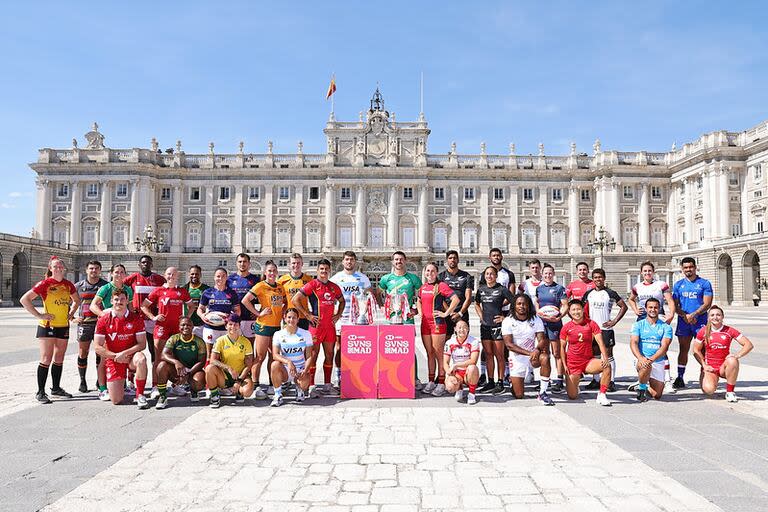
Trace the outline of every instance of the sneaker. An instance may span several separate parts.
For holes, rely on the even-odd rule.
[[[270,385],[267,387],[266,394],[269,396],[274,396],[275,394],[275,390],[274,386]]]
[[[666,381],[664,385],[664,393],[671,394],[671,393],[675,393],[677,390],[671,381]]]
[[[584,389],[587,390],[599,390],[600,386],[600,382],[593,380],[591,380]]]
[[[546,406],[554,406],[555,404],[547,392],[541,392],[543,393],[539,393],[537,398],[539,402]]]
[[[454,396],[457,402],[461,402],[463,399],[463,391],[461,390],[457,390]]]
[[[219,395],[214,395],[216,396],[211,396],[210,401],[209,407],[214,408],[219,408],[221,400]]]
[[[79,392],[82,393],[87,393],[89,390],[87,385],[85,381],[81,381],[79,388]]]
[[[634,383],[629,385],[627,389],[628,391],[633,392],[638,390],[639,388],[639,382],[634,382]],[[665,392],[666,390],[666,385],[665,387]]]
[[[265,392],[260,388],[262,387],[256,387],[255,392],[254,390],[253,397],[254,399],[263,400],[267,398],[267,396]]]
[[[437,386],[433,381],[430,381],[423,387],[422,392],[426,394],[430,394],[434,391]]]
[[[738,399],[735,393],[736,392],[726,392],[725,396],[725,400],[728,402],[734,403],[738,402]]]
[[[283,399],[281,396],[275,395],[270,404],[271,407],[278,407],[283,405]]]
[[[192,390],[191,392],[190,390],[190,401],[193,402],[199,402],[200,398],[199,393],[196,391]]]
[[[420,391],[422,390],[424,386],[418,378],[416,379],[415,380],[415,389],[416,391]]]
[[[303,402],[305,399],[305,394],[303,390],[299,388],[297,388],[296,393],[296,402]]]
[[[323,394],[327,396],[335,396],[339,395],[337,390],[333,385],[329,383],[324,385],[322,391]]]
[[[149,405],[147,398],[143,395],[139,395],[137,398],[137,405],[140,410],[148,409]]]
[[[155,399],[159,398],[160,394],[158,388],[155,386],[153,386],[150,393],[150,399]]]
[[[483,386],[487,383],[487,378],[485,374],[481,374],[477,385],[478,387],[479,388]]]
[[[612,405],[605,394],[603,393],[599,393],[596,400],[597,404],[601,406],[610,406]]]
[[[38,391],[35,396],[36,399],[39,403],[44,404],[48,404],[52,403],[50,399],[47,394],[43,391]]]
[[[322,395],[317,387],[318,386],[311,386],[309,392],[309,397],[313,399],[316,399],[321,397]]]
[[[648,395],[646,390],[642,390],[638,389],[637,394],[637,401],[642,402],[647,402],[648,400]]]
[[[478,387],[477,392],[478,394],[487,393],[492,391],[496,388],[496,384],[492,382],[486,382],[486,384],[481,387]]]
[[[104,391],[99,391],[98,399],[101,401],[105,401],[106,402],[110,401],[109,391],[107,390],[102,390]]]
[[[467,398],[467,404],[470,405],[474,405],[478,402],[474,393],[468,393]]]
[[[69,393],[67,392],[62,388],[60,387],[55,389],[51,387],[51,395],[54,396],[65,398],[70,398],[74,397]]]
[[[157,401],[155,408],[159,410],[165,409],[168,405],[168,400],[166,395],[166,397],[160,396]]]
[[[607,389],[608,392],[616,392],[616,386],[614,381],[611,381]]]
[[[532,384],[534,381],[534,373],[532,372],[526,374],[524,381],[525,384]]]
[[[564,386],[562,382],[558,380],[553,380],[550,386],[551,391],[555,393],[559,393],[563,392],[564,388]]]
[[[219,393],[221,397],[222,396],[233,396],[234,394],[232,388],[222,388]],[[260,389],[258,387],[258,385],[256,389]]]
[[[673,388],[676,389],[682,389],[686,388],[686,384],[684,380],[681,376],[679,376],[674,380],[673,384]]]
[[[442,396],[445,392],[445,388],[444,384],[437,384],[431,393],[432,396],[438,397]]]
[[[184,386],[179,386],[173,385],[170,390],[171,394],[178,397],[182,397],[186,396],[187,392],[187,391]]]
[[[238,392],[235,396],[235,402],[236,404],[240,404],[244,403],[244,396],[239,393]]]
[[[497,382],[495,386],[490,392],[494,395],[498,395],[504,393],[505,389],[503,383],[501,382]]]
[[[128,395],[135,395],[136,391],[134,382],[130,380],[127,380],[125,386],[125,394]]]

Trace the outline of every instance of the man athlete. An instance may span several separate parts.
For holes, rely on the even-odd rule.
[[[91,343],[94,339],[95,327],[98,316],[90,310],[90,306],[99,289],[108,282],[101,278],[102,264],[96,260],[92,260],[87,263],[86,272],[86,278],[74,284],[81,301],[80,306],[73,322],[77,325],[78,355],[77,362],[80,379],[79,392],[84,393],[89,391],[86,381],[88,358]],[[96,358],[97,374],[100,363],[100,358],[97,354]],[[98,376],[97,378],[97,389],[98,387]]]

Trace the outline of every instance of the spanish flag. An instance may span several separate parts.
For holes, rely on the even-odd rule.
[[[332,76],[332,78],[328,88],[326,96],[326,100],[330,98],[336,91],[335,76]]]

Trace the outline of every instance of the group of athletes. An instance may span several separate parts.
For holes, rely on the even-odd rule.
[[[585,389],[597,390],[597,404],[611,406],[607,393],[615,391],[614,328],[631,307],[638,320],[631,327],[630,348],[636,360],[637,382],[629,387],[641,402],[687,386],[684,377],[692,340],[694,356],[701,366],[699,381],[703,393],[714,395],[721,377],[726,380],[726,400],[734,402],[740,359],[754,347],[748,338],[724,322],[723,310],[713,304],[712,284],[697,274],[695,259],[688,257],[680,261],[684,277],[671,287],[656,278],[653,262],[642,263],[640,282],[633,286],[627,301],[607,286],[605,272],[581,262],[576,265],[577,278],[565,287],[555,281],[555,268],[534,258],[528,263],[529,276],[520,283],[504,264],[501,250],[493,249],[476,288],[471,274],[459,268],[459,254],[448,250],[442,272],[436,263],[427,263],[421,277],[406,270],[407,256],[401,251],[393,252],[391,272],[381,277],[376,288],[358,268],[355,252],[344,252],[341,271],[331,276],[332,266],[326,258],[319,261],[314,279],[304,272],[301,254],[290,255],[290,271],[280,277],[274,261],[265,263],[262,277],[251,272],[250,255],[241,252],[236,259],[237,272],[216,268],[212,287],[202,283],[202,270],[197,264],[189,267],[186,284],[180,284],[180,270],[169,266],[162,275],[153,272],[153,259],[147,254],[139,259],[139,271],[128,276],[124,264],[113,265],[105,281],[99,261],[88,261],[85,278],[74,284],[67,280],[64,262],[56,256],[50,258],[47,275],[21,298],[22,306],[39,320],[37,331],[41,356],[37,371],[37,402],[51,403],[46,388],[49,370],[52,378],[51,396],[71,398],[61,386],[62,368],[71,323],[77,325],[79,392],[89,392],[86,376],[90,347],[95,346],[99,399],[120,405],[130,393],[140,408],[167,408],[169,393],[198,401],[206,390],[211,408],[220,407],[222,395],[232,395],[236,404],[248,397],[262,400],[272,395],[271,406],[282,406],[284,392],[295,391],[295,400],[337,395],[341,380],[341,326],[355,323],[352,301],[369,296],[382,306],[394,295],[406,298],[405,312],[393,311],[405,325],[420,317],[420,334],[426,353],[428,381],[423,385],[416,379],[416,390],[436,396],[452,392],[457,400],[475,405],[478,394],[510,394],[523,399],[525,384],[533,382],[535,368],[539,370],[538,399],[543,405],[555,405],[549,393],[565,391],[569,400],[578,398],[582,376],[593,375]],[[676,334],[679,344],[677,377],[672,382],[667,352],[673,340],[672,321],[677,314]],[[480,320],[479,338],[470,334],[469,311],[473,306]],[[323,385],[316,384],[316,370],[321,351],[323,356]],[[269,382],[259,382],[265,362]],[[737,353],[730,352],[734,340],[740,346]],[[32,303],[40,297],[43,312]],[[153,387],[145,393],[148,377]]]

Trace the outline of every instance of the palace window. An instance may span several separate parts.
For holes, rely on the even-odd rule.
[[[702,190],[703,188],[703,177],[699,176],[696,180],[696,184],[697,190]]]
[[[533,201],[534,196],[533,189],[531,188],[524,188],[523,191],[523,200],[528,202]]]
[[[440,201],[441,201],[445,200],[445,191],[444,187],[435,187],[434,190],[434,199]]]
[[[740,236],[741,234],[741,225],[738,223],[733,223],[735,224],[731,224],[731,236]]]
[[[564,228],[555,227],[551,229],[550,233],[551,241],[551,248],[556,249],[566,249],[566,232]]]
[[[222,186],[219,190],[219,200],[222,201],[229,201],[230,199],[230,187]]]
[[[221,226],[217,228],[216,248],[227,248],[231,247],[231,228],[228,226]]]
[[[634,187],[629,185],[624,185],[623,188],[623,198],[626,199],[634,199]]]
[[[370,232],[369,245],[373,248],[382,248],[384,245],[384,226],[371,226]],[[393,245],[394,245],[396,241],[393,241]]]
[[[492,246],[502,250],[502,252],[506,252],[507,248],[507,229],[504,227],[494,227],[492,231]]]
[[[309,188],[309,200],[319,200],[320,196],[320,192],[319,187],[315,186]]]
[[[758,219],[756,223],[757,227],[757,231],[758,233],[762,233],[764,230],[764,226],[763,221],[761,218],[759,221]]]
[[[661,187],[657,186],[652,186],[651,189],[651,195],[652,199],[661,199],[662,197]]]
[[[408,249],[412,249],[415,245],[416,232],[416,228],[411,226],[402,228],[402,244],[403,248]]]
[[[580,191],[581,197],[581,201],[584,202],[590,202],[591,200],[591,194],[589,189],[581,189]]]
[[[581,234],[581,238],[580,242],[582,247],[587,247],[589,243],[592,239],[592,228],[588,226],[584,227],[582,227]]]
[[[442,226],[438,226],[433,229],[433,249],[436,251],[445,251],[447,248],[447,228]]]
[[[186,239],[186,246],[192,248],[199,248],[201,245],[201,229],[199,225],[195,224],[187,226]]]
[[[762,195],[762,190],[758,190],[754,191],[754,198],[756,199],[761,198],[763,194]]]
[[[82,242],[84,246],[92,247],[96,245],[97,236],[98,230],[98,225],[92,222],[84,224],[83,229],[83,238]]]
[[[536,234],[536,229],[532,227],[525,227],[521,229],[522,243],[522,248],[528,250],[537,248]]]
[[[291,231],[290,227],[286,226],[277,227],[276,246],[277,251],[286,251],[290,249],[291,245]]]
[[[321,240],[320,227],[316,226],[310,226],[306,228],[306,243],[308,249],[321,249]]]
[[[57,189],[57,198],[67,198],[69,195],[69,185],[65,183],[59,183]]]
[[[278,189],[278,199],[284,201],[285,201],[289,200],[290,196],[290,190],[288,186],[280,186]]]
[[[464,200],[467,201],[474,201],[475,197],[475,189],[472,187],[465,187],[464,190]]]
[[[562,194],[562,189],[560,188],[553,188],[552,191],[552,201],[555,202],[562,202],[563,199]]]
[[[113,224],[112,229],[112,245],[118,247],[124,247],[127,242],[127,235],[128,227],[126,223],[121,222]]]
[[[253,187],[249,187],[248,194],[248,199],[254,201],[258,201],[260,198],[260,189],[259,187],[255,187],[251,186]]]
[[[86,196],[89,198],[96,198],[98,195],[99,189],[99,185],[96,183],[89,183],[86,188]]]
[[[754,181],[758,181],[762,179],[762,174],[763,174],[762,170],[762,166],[759,164],[753,167],[754,171],[753,169],[754,177]]]
[[[494,200],[497,201],[503,201],[504,199],[504,188],[499,188],[497,187],[493,189],[494,196]]]
[[[403,199],[406,200],[412,200],[413,198],[413,188],[411,187],[403,187]]]
[[[337,229],[339,229],[338,246],[345,249],[351,248],[353,244],[352,241],[352,227],[348,226],[342,226]]]
[[[349,187],[341,187],[341,193],[340,191],[341,196],[340,196],[342,200],[350,200],[351,198],[351,188]]]
[[[118,183],[116,186],[116,197],[121,198],[123,198],[127,197],[128,193],[128,187],[126,183]]]
[[[653,225],[651,233],[651,245],[654,247],[664,247],[666,244],[666,228],[662,225]]]
[[[170,224],[164,223],[158,224],[158,236],[163,239],[164,245],[167,249],[172,243],[171,231]]]
[[[255,226],[248,226],[246,229],[246,246],[247,250],[252,251],[256,251],[260,250],[260,233],[259,229]]]
[[[740,181],[739,179],[739,175],[735,173],[731,173],[729,179],[729,185],[735,187],[739,186]]]
[[[66,223],[62,222],[55,222],[53,229],[53,241],[61,243],[67,243],[68,235],[68,227]]]
[[[624,226],[623,231],[622,244],[626,247],[632,248],[637,247],[637,230],[636,226],[632,225],[627,225],[629,226]]]
[[[477,248],[477,242],[478,232],[476,227],[473,226],[463,227],[462,234],[462,250],[469,250],[469,252],[474,252]]]
[[[171,199],[171,188],[167,187],[163,187],[162,189],[161,187],[161,192],[160,197],[161,201],[170,201]]]
[[[192,201],[200,201],[201,197],[201,188],[199,187],[190,187],[189,192],[189,200]]]
[[[701,227],[699,229],[699,241],[703,241],[705,237],[704,234],[704,229],[705,228]]]

